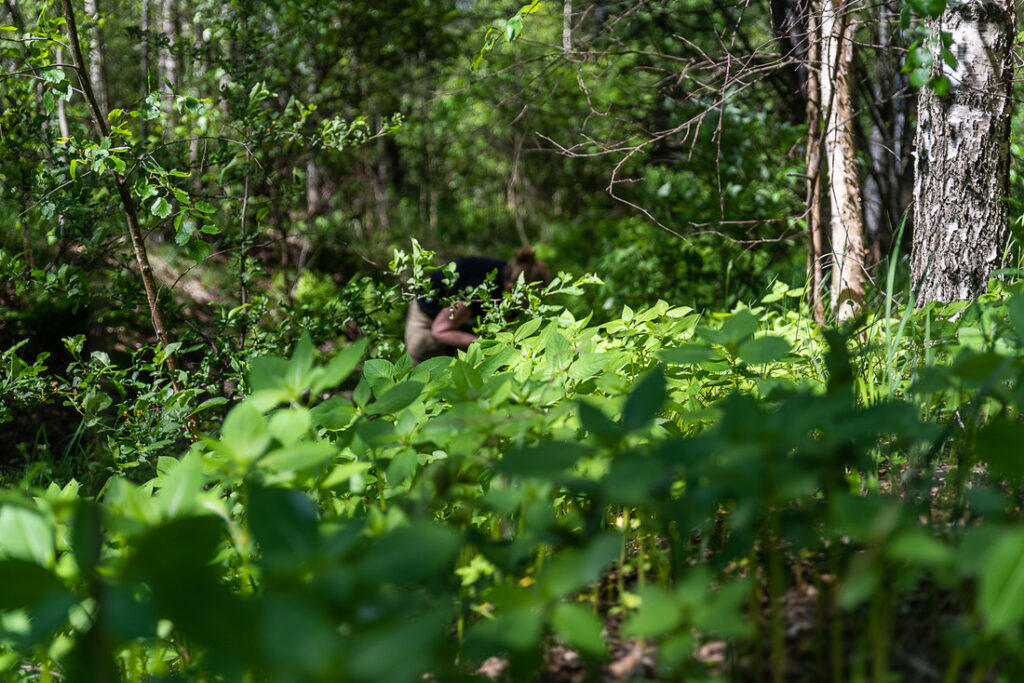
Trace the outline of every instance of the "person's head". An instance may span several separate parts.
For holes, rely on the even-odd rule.
[[[502,277],[504,290],[513,289],[521,274],[525,283],[539,282],[546,285],[551,279],[549,269],[545,263],[536,259],[535,250],[530,246],[525,246],[517,250],[513,259],[508,261],[503,268]]]

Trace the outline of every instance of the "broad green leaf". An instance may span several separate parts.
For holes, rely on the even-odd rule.
[[[666,589],[656,585],[649,585],[640,591],[641,604],[639,610],[628,618],[623,628],[623,633],[629,637],[659,637],[673,630],[682,623],[683,612],[674,595]]]
[[[758,319],[748,310],[744,309],[729,316],[725,321],[720,329],[711,329],[699,326],[696,331],[699,336],[707,341],[712,343],[731,347],[754,335],[758,326]]]
[[[222,427],[221,441],[237,462],[246,464],[263,454],[270,441],[265,418],[255,406],[249,401],[244,401],[232,409],[226,417]]]
[[[298,340],[288,363],[288,369],[285,380],[288,385],[300,392],[308,388],[310,372],[313,367],[315,351],[311,338],[308,332],[304,330]]]
[[[267,390],[284,388],[285,380],[288,369],[288,361],[284,358],[273,356],[256,357],[250,361],[248,374],[250,386],[253,392]]]
[[[83,576],[92,577],[100,560],[103,542],[103,537],[101,525],[101,509],[99,505],[91,501],[79,500],[75,508],[75,516],[72,528],[72,551],[77,565]]]
[[[310,411],[304,408],[288,408],[275,412],[270,418],[268,428],[271,435],[283,445],[287,446],[292,444],[309,434],[312,423]]]
[[[152,214],[160,218],[166,218],[172,213],[172,205],[162,196],[158,196],[151,206],[151,210]]]
[[[579,605],[563,603],[557,606],[552,614],[551,621],[555,633],[568,645],[578,650],[587,657],[601,658],[606,656],[605,638],[602,633],[603,626],[601,620],[590,610]]]
[[[248,521],[249,527],[262,552],[262,563],[273,571],[286,570],[300,566],[313,557],[319,547],[319,538],[317,528],[317,513],[314,503],[300,492],[291,489],[262,487],[250,485],[248,495]]]
[[[0,560],[0,612],[35,607],[51,596],[58,595],[66,595],[68,592],[64,585],[53,573],[33,562],[15,559]]]
[[[658,357],[665,363],[679,365],[698,364],[712,359],[717,355],[715,351],[707,345],[694,343],[686,343],[678,346],[665,348],[657,353]]]
[[[514,332],[513,337],[516,342],[519,342],[531,336],[539,329],[543,322],[543,318],[540,317],[536,317],[524,323]]]
[[[930,566],[947,564],[953,560],[953,551],[922,528],[911,528],[896,532],[892,538],[888,541],[885,552],[888,557],[899,562],[908,562],[915,565]]]
[[[648,425],[652,422],[663,405],[666,398],[666,391],[665,376],[660,366],[650,371],[635,384],[627,398],[623,411],[622,422],[622,428],[627,433],[635,431]]]
[[[365,362],[363,368],[363,375],[368,380],[372,380],[380,378],[391,379],[394,377],[394,365],[389,361],[382,359],[370,359]]]
[[[775,362],[785,357],[789,352],[791,347],[788,341],[781,337],[769,335],[748,340],[740,345],[737,354],[741,360],[748,364],[754,365]]]
[[[578,405],[579,417],[582,427],[598,438],[607,441],[612,441],[621,437],[621,429],[599,409],[581,400]]]
[[[539,445],[508,451],[496,465],[497,470],[513,476],[532,478],[548,478],[563,472],[574,465],[579,458],[592,454],[594,450],[581,444],[566,442],[546,442]]]
[[[349,426],[357,412],[351,401],[339,396],[334,396],[311,409],[310,413],[313,420],[318,426],[331,431],[339,431]]]
[[[315,376],[310,386],[312,393],[317,394],[326,390],[336,388],[348,377],[362,358],[369,342],[368,338],[364,338],[357,341],[332,358]]]
[[[386,471],[386,474],[389,486],[397,486],[405,481],[415,473],[419,466],[419,457],[415,450],[411,448],[407,448],[402,450],[393,457]]]
[[[358,461],[356,462],[347,462],[336,465],[331,472],[322,483],[323,488],[328,489],[338,486],[347,482],[355,476],[366,472],[372,465],[367,462]]]
[[[155,497],[156,502],[164,516],[169,518],[193,512],[195,508],[198,496],[201,491],[203,483],[202,460],[196,452],[190,451],[164,475],[159,489]]]
[[[454,530],[444,525],[423,521],[417,521],[407,526],[399,527],[376,541],[365,553],[360,564],[360,574],[367,583],[375,586],[383,583],[404,584],[453,571],[457,553],[461,545],[461,538]]]
[[[411,381],[403,381],[385,391],[379,398],[365,408],[365,412],[375,414],[393,414],[410,405],[420,394],[425,385],[421,382]]]
[[[510,18],[506,23],[505,34],[507,42],[512,42],[519,36],[522,30],[523,23],[522,16],[517,15]]]
[[[323,463],[337,454],[338,448],[327,442],[300,442],[271,451],[265,458],[261,459],[258,466],[261,470],[278,471],[302,471]]]
[[[978,606],[986,625],[986,630],[990,633],[997,633],[1012,627],[1020,622],[1024,616],[1024,531],[1016,530],[1005,534],[988,552],[980,577],[980,589],[978,595]]]
[[[187,243],[186,250],[189,256],[193,261],[200,262],[204,261],[211,254],[211,248],[210,244],[201,239],[193,238]]]
[[[5,504],[0,510],[0,558],[12,558],[33,561],[41,565],[51,565],[55,555],[55,536],[53,527],[40,513],[32,509],[12,504]]]

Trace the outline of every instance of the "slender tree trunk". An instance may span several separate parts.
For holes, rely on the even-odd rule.
[[[150,14],[151,9],[150,0],[141,0],[141,26],[142,32],[140,62],[142,83],[141,96],[144,98],[148,96],[150,91],[150,35],[152,28]],[[141,128],[141,140],[144,145],[148,136],[149,128],[148,121],[143,117],[140,124]]]
[[[825,0],[821,17],[822,52],[825,74],[821,79],[822,103],[828,113],[826,118],[825,137],[829,173],[830,229],[833,258],[831,285],[832,315],[841,323],[857,315],[863,306],[865,291],[863,228],[859,172],[854,144],[852,95],[850,81],[853,52],[853,24],[850,17],[851,7],[843,0]]]
[[[159,18],[161,32],[165,35],[169,46],[159,51],[159,67],[163,87],[168,87],[176,94],[179,88],[179,66],[173,47],[178,38],[178,27],[177,20],[178,0],[163,0]],[[174,105],[176,100],[172,96],[168,101],[166,114],[168,118],[167,130],[172,132],[176,121]]]
[[[63,98],[57,98],[56,106],[59,130],[62,138],[70,138],[70,130],[68,122],[66,106]],[[64,54],[62,46],[58,46],[55,55],[56,62],[60,64],[64,63]]]
[[[146,295],[155,332],[161,345],[167,347],[171,342],[163,316],[154,275],[149,260],[134,202],[124,177],[114,171],[113,176],[125,216],[129,234]],[[109,133],[106,111],[102,110],[95,96],[81,51],[74,11],[70,0],[61,0],[69,44],[81,87],[89,107],[98,134],[105,138]],[[172,386],[176,392],[181,390],[176,378],[178,366],[176,354],[167,354],[166,363],[170,373]]]
[[[807,298],[813,318],[819,326],[825,323],[823,296],[823,229],[822,158],[823,142],[821,96],[821,66],[820,5],[816,0],[812,0],[807,16],[807,92],[806,113],[807,127],[806,172],[808,181],[806,198],[808,238],[808,256],[807,260],[808,284]]]
[[[572,29],[571,25],[572,15],[572,4],[571,0],[564,0],[563,5],[563,20],[562,43],[563,51],[567,54],[572,51],[572,46],[571,35]]]
[[[84,8],[89,21],[89,29],[87,37],[89,42],[88,65],[90,78],[98,104],[103,112],[110,112],[109,96],[105,74],[105,64],[103,46],[98,0],[84,0]]]
[[[1013,69],[1011,53],[1015,30],[1014,5],[1008,0],[969,0],[948,4],[943,16],[933,24],[933,30],[950,32],[958,66],[951,68],[936,54],[935,63],[951,83],[948,95],[941,97],[929,88],[922,88],[918,96],[914,229],[912,268],[914,280],[921,286],[918,306],[930,301],[968,300],[985,291],[987,277],[1004,264],[1004,252],[1008,234],[1007,204],[1009,161],[1009,134]]]

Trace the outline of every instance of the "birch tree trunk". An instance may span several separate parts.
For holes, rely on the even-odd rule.
[[[178,0],[163,0],[160,12],[160,30],[166,37],[169,45],[159,51],[159,67],[162,83],[161,87],[167,86],[176,94],[179,88],[179,66],[173,47],[178,37],[178,25],[177,20]],[[167,98],[166,113],[168,120],[166,127],[171,132],[176,124],[175,106],[175,97]]]
[[[150,0],[141,0],[141,23],[142,35],[140,49],[140,63],[142,88],[140,97],[144,98],[149,95],[150,87],[150,33],[152,29],[150,14]],[[149,132],[147,118],[140,118],[141,140],[145,144]]]
[[[825,323],[823,296],[823,230],[822,155],[823,142],[821,94],[821,65],[820,2],[812,0],[807,13],[807,94],[806,111],[807,127],[806,172],[808,183],[806,196],[808,241],[807,271],[809,279],[807,297],[814,321],[821,326]]]
[[[914,281],[921,287],[917,305],[932,301],[968,300],[985,291],[987,276],[1004,264],[1004,249],[1008,235],[1006,195],[1008,187],[1012,68],[1011,53],[1015,27],[1013,3],[1008,0],[967,0],[949,3],[943,15],[933,24],[934,30],[951,33],[957,66],[952,68],[936,55],[935,62],[950,82],[950,92],[942,98],[929,88],[922,88],[918,96],[918,126],[916,142],[914,233],[911,263]]]
[[[84,0],[84,8],[89,21],[89,31],[87,37],[89,42],[88,61],[89,74],[99,106],[105,113],[110,111],[109,95],[105,75],[105,67],[102,34],[99,22],[100,20],[98,0]]]
[[[831,283],[832,312],[837,322],[841,323],[857,315],[863,306],[865,290],[863,223],[859,174],[854,141],[851,75],[853,56],[853,23],[850,16],[851,8],[847,0],[824,0],[821,17],[823,75],[821,79],[822,105],[827,113],[825,128],[825,143],[829,174],[830,230],[833,259]]]

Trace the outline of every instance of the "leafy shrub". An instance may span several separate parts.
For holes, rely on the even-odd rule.
[[[443,680],[470,674],[486,657],[504,655],[514,680],[533,677],[549,637],[558,638],[595,664],[609,657],[608,638],[636,636],[658,644],[658,675],[669,678],[715,673],[696,656],[699,644],[722,638],[750,656],[734,660],[751,675],[785,674],[783,605],[808,569],[818,588],[818,662],[837,674],[868,660],[879,675],[903,665],[892,657],[902,604],[944,605],[929,626],[946,645],[941,663],[954,678],[963,666],[1014,672],[1024,665],[1012,644],[1024,618],[1016,569],[1024,541],[1014,525],[1022,471],[1006,446],[1018,437],[1024,296],[996,288],[975,306],[927,307],[906,317],[863,320],[852,336],[813,327],[797,307],[800,293],[780,285],[760,305],[719,315],[659,303],[595,325],[560,308],[506,329],[493,322],[487,337],[453,360],[365,359],[367,339],[318,364],[311,338],[303,335],[289,358],[265,355],[249,363],[247,396],[230,409],[217,436],[203,437],[182,458],[158,458],[155,477],[138,485],[115,475],[95,497],[75,483],[7,495],[0,503],[0,665],[10,672],[34,669],[94,681],[176,675],[195,680],[418,680],[427,672]],[[351,393],[336,390],[363,363]],[[610,611],[624,617],[619,631],[606,618]]]

